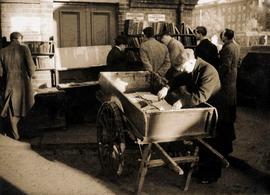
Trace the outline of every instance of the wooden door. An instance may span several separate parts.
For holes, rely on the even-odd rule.
[[[54,11],[54,18],[57,24],[57,31],[58,33],[57,38],[58,42],[58,47],[73,47],[93,45],[105,45],[112,44],[114,39],[116,35],[117,26],[115,10],[117,8],[113,5],[106,5],[84,4],[80,4],[74,5],[68,5],[58,6],[59,8]]]
[[[92,12],[92,37],[91,35],[93,45],[103,45],[110,44],[110,13],[108,12]]]
[[[80,10],[63,10],[61,11],[60,12],[60,26],[59,24],[60,30],[60,47],[72,47],[81,46],[85,45],[85,41],[86,37],[85,38],[86,33],[84,32],[85,26],[84,12]]]

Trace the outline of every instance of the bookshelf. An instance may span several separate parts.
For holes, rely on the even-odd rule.
[[[35,76],[32,82],[35,89],[46,88],[50,88],[55,86],[55,73],[54,75],[55,68],[55,64],[54,57],[55,53],[54,42],[52,41],[28,41],[23,43],[28,46],[31,52],[33,60],[35,64],[36,68],[34,75]]]
[[[185,48],[189,48],[193,49],[196,47],[197,41],[192,29],[187,25],[183,23],[180,25],[175,25],[174,23],[162,22],[155,22],[151,23],[148,23],[147,26],[151,26],[154,30],[155,38],[160,41],[162,32],[167,31],[169,31],[170,35],[174,38],[181,42],[184,46]],[[141,63],[139,53],[140,44],[143,42],[144,37],[142,33],[143,33],[143,29],[146,25],[144,21],[125,20],[124,27],[124,32],[126,36],[127,34],[128,40],[128,47],[127,49],[129,53],[132,57],[134,62],[132,63]]]
[[[50,70],[55,69],[54,64],[54,42],[52,41],[31,41],[27,42],[24,42],[29,48],[31,52],[32,56],[36,66],[36,70]]]

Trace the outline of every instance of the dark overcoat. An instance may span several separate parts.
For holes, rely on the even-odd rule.
[[[110,71],[126,71],[128,69],[127,62],[127,58],[125,53],[121,51],[120,50],[120,49],[115,46],[114,45],[108,54],[107,59],[107,69]]]
[[[21,117],[26,116],[27,113],[33,105],[34,103],[33,89],[31,83],[31,78],[35,70],[35,66],[29,49],[27,46],[23,45],[16,41],[13,41],[10,45],[0,50],[0,77],[2,77],[2,86],[4,86],[3,90],[4,100],[4,104],[1,111],[1,116],[4,117],[7,115],[7,111],[9,108],[12,112],[13,116]]]
[[[207,39],[204,39],[200,41],[200,42],[196,47],[194,53],[196,58],[199,57],[212,65],[217,68],[218,68],[219,62],[218,51],[216,46]]]
[[[221,119],[228,122],[233,122],[235,121],[236,113],[236,109],[233,107],[236,107],[237,90],[236,87],[237,75],[237,71],[239,60],[239,46],[232,41],[228,41],[230,42],[225,43],[222,48],[220,52],[220,65],[218,70],[222,87],[220,93],[220,108],[219,110],[220,114],[219,114]],[[232,112],[227,109],[234,110]]]
[[[215,101],[216,94],[219,92],[221,86],[218,73],[216,69],[211,65],[198,57],[194,69],[192,73],[182,73],[172,68],[171,69],[169,75],[166,76],[172,79],[170,79],[168,84],[170,87],[169,95],[166,97],[168,102],[173,103],[180,99],[182,103],[183,107],[191,107],[196,106],[202,103],[207,102],[211,103]]]
[[[235,132],[234,123],[236,119],[236,104],[237,92],[236,85],[237,75],[237,71],[239,60],[239,46],[232,41],[228,41],[230,42],[225,43],[222,48],[220,52],[220,65],[218,69],[221,83],[221,89],[218,98],[218,102],[216,106],[218,110],[219,118],[218,122],[217,127],[216,145],[216,149],[224,155],[227,155],[233,151],[233,147],[232,142],[235,138]]]

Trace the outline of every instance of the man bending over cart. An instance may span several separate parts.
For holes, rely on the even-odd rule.
[[[215,104],[215,98],[217,94],[221,87],[218,73],[214,67],[200,58],[195,59],[193,50],[189,49],[185,49],[177,58],[178,64],[171,67],[166,74],[166,77],[168,81],[167,85],[162,88],[158,93],[159,100],[165,98],[168,102],[172,104],[174,109],[180,109],[183,107],[193,107],[205,102],[211,103]]]
[[[189,49],[185,49],[183,53],[178,56],[178,65],[172,67],[167,71],[166,77],[168,81],[167,85],[163,87],[158,93],[159,100],[164,98],[167,102],[173,105],[173,109],[178,109],[192,107],[196,106],[202,103],[207,102],[216,107],[219,103],[218,93],[221,87],[220,81],[218,73],[214,67],[200,58],[195,59],[193,50]],[[199,157],[200,155],[199,171],[198,176],[202,184],[203,183],[208,183],[215,182],[221,175],[220,168],[220,164],[216,158],[208,152],[201,148]],[[209,166],[210,163],[212,168],[211,172],[207,169],[203,168]],[[207,142],[211,145],[213,139],[208,139]]]

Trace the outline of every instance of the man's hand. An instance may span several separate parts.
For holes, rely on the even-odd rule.
[[[175,110],[180,110],[182,107],[183,106],[181,100],[179,100],[173,104],[172,109]]]
[[[158,99],[160,100],[165,98],[168,92],[168,88],[167,87],[163,87],[158,93],[157,96],[158,94]]]

